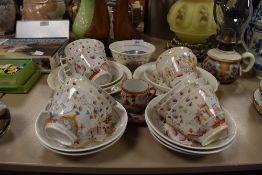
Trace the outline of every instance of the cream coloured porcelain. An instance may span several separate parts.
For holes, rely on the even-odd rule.
[[[107,148],[119,140],[123,134],[126,128],[128,119],[126,111],[123,106],[119,103],[118,103],[113,107],[112,114],[112,120],[108,121],[111,126],[113,130],[108,134],[107,135],[105,139],[101,141],[97,141],[91,140],[80,148],[68,147],[62,145],[54,140],[50,139],[46,134],[45,129],[46,123],[48,122],[49,116],[48,112],[41,112],[37,118],[36,121],[35,126],[35,130],[37,137],[42,145],[48,149],[59,154],[72,156],[76,156],[87,155],[92,154],[96,152],[101,151]]]
[[[127,110],[128,112],[133,113],[139,113],[143,112],[146,107],[148,103],[156,93],[155,89],[152,87],[151,87],[149,83],[143,80],[137,79],[128,79],[123,82],[121,86],[121,101],[124,106]]]
[[[163,78],[166,83],[169,87],[173,87],[187,75],[195,71],[197,62],[197,58],[196,57],[190,49],[186,47],[176,47],[169,49],[160,54],[156,61],[156,69],[158,73],[159,76]]]
[[[201,144],[205,145],[210,143],[218,133],[224,133],[228,126],[223,125],[223,115],[218,101],[211,87],[198,82],[194,82],[186,85],[180,84],[169,91],[159,102],[155,109],[161,118],[169,125],[183,133],[187,138],[193,137],[194,140],[198,140]],[[214,125],[219,125],[213,129]]]
[[[107,93],[111,95],[117,93],[121,91],[121,82],[125,79],[131,79],[132,77],[132,72],[125,66],[119,63],[112,61],[109,62],[109,63],[111,71],[112,71],[112,80],[110,83],[102,85],[99,86],[104,89]],[[66,78],[65,74],[63,70],[63,67],[59,67],[55,69],[48,75],[47,82],[50,88],[54,90],[58,88],[64,82]],[[121,76],[122,74],[123,71],[123,76]]]
[[[149,82],[152,86],[156,88],[157,92],[157,94],[162,94],[167,92],[171,89],[165,82],[156,72],[156,67],[155,62],[150,62],[152,63],[148,63],[141,66],[136,69],[133,76],[134,78],[143,79]],[[199,67],[196,67],[198,77],[202,77],[207,85],[209,85],[214,89],[212,90],[217,91],[219,84],[215,77],[212,74],[205,70]]]
[[[125,40],[121,41],[117,41],[109,45],[109,48],[115,61],[127,66],[128,68],[132,70],[143,64],[147,63],[150,59],[152,54],[154,53],[156,49],[154,45],[150,43],[146,42],[142,40]]]
[[[232,142],[231,142],[223,147],[221,148],[216,149],[212,150],[193,150],[181,147],[173,144],[169,142],[157,134],[153,129],[149,127],[149,130],[151,134],[159,143],[168,148],[172,150],[183,154],[194,155],[206,155],[218,153],[227,149],[234,143]]]
[[[161,139],[162,140],[177,147],[188,150],[187,151],[187,152],[194,151],[210,151],[221,150],[219,151],[225,150],[221,148],[225,148],[232,143],[236,136],[237,132],[236,122],[233,119],[230,114],[227,110],[223,108],[223,110],[225,114],[225,122],[228,126],[228,133],[225,137],[221,138],[210,144],[205,146],[203,146],[197,142],[193,142],[185,137],[183,137],[179,131],[175,130],[157,115],[155,111],[155,106],[157,106],[159,102],[164,95],[160,95],[162,96],[158,96],[152,100],[151,100],[146,109],[145,116],[146,122],[150,130],[153,130]]]
[[[112,111],[112,107],[116,104],[115,100],[101,89],[94,84],[87,80],[75,79],[70,78],[66,80],[64,84],[55,92],[48,111],[50,115],[48,122],[45,128],[47,134],[51,139],[55,140],[61,144],[71,147],[80,147],[91,139],[100,140],[102,134],[106,134],[107,131],[101,127],[97,128],[99,124],[106,120],[110,120]],[[95,137],[100,134],[99,138]]]
[[[241,55],[237,52],[233,50],[234,51],[226,51],[215,48],[216,49],[210,49],[207,54],[207,58],[203,61],[202,66],[202,67],[213,75],[222,83],[232,83],[242,75],[242,72],[247,72],[251,70],[254,65],[255,61],[254,55],[248,52],[246,52]],[[246,68],[242,69],[241,62],[242,59],[248,61],[248,65]]]
[[[85,51],[88,52],[92,52],[96,54],[100,55],[104,57],[106,57],[104,45],[101,41],[94,39],[78,39],[80,40],[76,40],[70,43],[66,46],[64,51],[67,58],[67,62],[69,63],[73,63],[71,62],[82,53]]]

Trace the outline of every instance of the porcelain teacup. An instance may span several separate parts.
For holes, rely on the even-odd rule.
[[[193,91],[194,91],[203,87],[208,89],[212,92],[213,90],[211,86],[207,85],[204,84],[204,82],[203,78],[198,78],[200,79],[196,79],[196,81],[187,83],[185,82],[186,83],[181,82],[178,84],[173,88],[160,100],[158,105],[156,108],[157,112],[161,115],[163,115],[163,117],[169,115],[169,113],[174,105],[176,105],[178,101],[182,100],[182,99]]]
[[[97,84],[99,85],[103,85],[108,83],[112,80],[112,76],[109,63],[107,59],[107,58],[92,52],[87,52],[85,51],[77,57],[75,58],[74,62],[70,65],[73,75],[78,76],[75,74],[77,74],[88,79],[89,80],[93,81]]]
[[[105,51],[104,44],[98,40],[94,39],[78,39],[80,40],[76,40],[68,44],[65,48],[65,54],[67,58],[67,62],[72,64],[73,61],[74,63],[74,59],[84,52],[91,52],[95,53],[104,57],[106,57]]]
[[[133,113],[139,113],[143,112],[146,107],[148,103],[152,98],[155,95],[156,91],[154,88],[149,85],[146,81],[138,79],[127,79],[129,80],[125,80],[122,84],[121,95],[121,100],[123,105],[127,110],[128,112]]]
[[[112,111],[112,106],[115,105],[115,102],[111,96],[105,94],[100,88],[95,85],[90,81],[71,78],[72,79],[67,79],[65,83],[56,91],[54,95],[50,106],[48,110],[50,116],[47,123],[45,127],[45,132],[49,138],[55,140],[59,143],[65,146],[72,147],[79,147],[92,139],[96,140],[96,137],[103,135],[104,130],[99,129],[99,125],[102,121],[107,119],[111,115]]]
[[[228,128],[225,122],[225,118],[224,113],[215,94],[209,91],[209,89],[202,86],[188,94],[183,99],[178,101],[172,108],[169,113],[165,118],[167,123],[173,127],[177,129],[187,137],[200,143],[205,146],[218,139],[226,135]]]
[[[176,47],[169,49],[162,53],[158,58],[156,62],[156,69],[159,75],[162,76],[166,83],[169,87],[173,87],[186,76],[186,75],[196,71],[197,58],[196,57],[190,49],[185,47]]]

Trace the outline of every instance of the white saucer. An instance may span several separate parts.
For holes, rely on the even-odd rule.
[[[47,79],[47,83],[52,90],[54,90],[62,84],[65,78],[62,69],[62,67],[60,66],[52,70],[50,74],[49,74]],[[127,79],[131,79],[132,77],[132,72],[125,66],[119,63],[115,62],[113,63],[115,64],[121,68],[122,71],[123,69],[124,74],[125,75],[119,79],[118,80],[120,81],[114,81],[114,83],[109,85],[109,86],[104,87],[104,89],[110,89],[111,87],[111,90],[105,90],[111,95],[117,93],[122,89],[112,87],[115,86],[119,86],[115,84],[119,83],[124,76],[126,77]]]
[[[102,148],[118,139],[124,133],[127,123],[128,118],[127,113],[125,109],[121,104],[117,102],[117,104],[113,109],[112,117],[113,117],[112,121],[117,121],[117,123],[115,123],[115,130],[112,135],[108,136],[103,142],[88,143],[84,148],[72,148],[66,147],[51,139],[49,139],[45,133],[44,129],[47,122],[48,117],[49,117],[47,112],[43,112],[38,115],[35,125],[35,131],[36,135],[40,142],[42,144],[46,147],[47,147],[58,152],[75,153],[84,152],[88,152],[93,151],[97,149],[102,150]]]
[[[106,149],[111,146],[115,143],[120,139],[122,135],[121,135],[113,141],[106,145],[105,145],[102,147],[95,149],[91,150],[91,151],[75,152],[67,152],[61,151],[54,149],[51,148],[46,145],[45,145],[41,143],[44,147],[51,151],[55,152],[55,153],[67,156],[81,156],[90,155],[101,151],[105,149]]]
[[[133,78],[138,79],[142,79],[148,81],[144,75],[146,71],[151,71],[156,70],[155,62],[151,62],[140,66],[134,71]],[[197,67],[197,69],[199,72],[201,77],[203,77],[212,87],[214,91],[217,91],[219,84],[215,77],[211,74],[205,70],[199,67]],[[156,88],[158,89],[160,93],[158,94],[162,94],[165,93],[171,89],[171,88],[164,84],[158,84],[155,82],[152,83],[152,81],[148,83],[150,83]]]
[[[233,143],[234,142],[231,142],[223,147],[217,149],[211,150],[193,150],[181,147],[171,143],[165,140],[158,135],[153,129],[149,127],[150,132],[153,137],[161,144],[166,147],[170,149],[184,154],[195,155],[204,155],[213,154],[224,151],[225,150],[229,148]]]
[[[233,119],[228,111],[223,108],[223,109],[225,113],[225,119],[229,129],[227,137],[223,139],[221,139],[213,143],[206,146],[192,142],[187,142],[183,141],[183,143],[180,141],[173,138],[172,139],[168,136],[164,133],[166,133],[166,129],[164,128],[164,124],[163,122],[159,120],[159,117],[155,111],[155,107],[163,97],[163,95],[161,95],[151,100],[147,107],[145,111],[145,119],[148,126],[152,128],[155,132],[159,136],[164,140],[168,141],[174,145],[188,149],[195,150],[212,150],[219,149],[226,146],[227,145],[232,142],[235,138],[237,133],[237,129],[235,121]],[[186,143],[188,144],[183,144]]]

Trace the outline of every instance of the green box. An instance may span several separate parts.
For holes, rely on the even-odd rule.
[[[41,71],[37,69],[29,78],[25,83],[26,84],[20,85],[16,85],[4,86],[0,86],[0,92],[3,93],[28,93],[32,87],[36,84],[37,80],[39,79],[41,75]]]
[[[26,82],[32,75],[36,70],[37,67],[36,66],[31,59],[0,59],[0,65],[9,64],[25,64],[24,68],[20,69],[19,71],[14,74],[0,74],[0,86],[17,85],[17,86],[25,84]]]

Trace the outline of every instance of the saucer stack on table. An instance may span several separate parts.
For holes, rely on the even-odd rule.
[[[148,63],[140,66],[134,71],[133,78],[142,79],[146,81],[152,85],[157,91],[157,95],[163,94],[169,91],[178,83],[184,79],[189,82],[194,81],[198,78],[203,78],[204,83],[211,85],[214,91],[217,91],[219,84],[215,77],[211,74],[203,69],[197,66],[197,61],[196,57],[191,50],[185,47],[175,47],[170,49],[169,49],[160,54],[160,55],[155,62]]]
[[[93,154],[97,152],[101,151],[111,146],[119,140],[123,134],[125,130],[127,123],[127,114],[125,113],[125,109],[120,105],[118,103],[114,110],[114,118],[117,122],[115,130],[113,134],[109,136],[102,142],[91,142],[81,148],[72,148],[64,146],[53,140],[47,137],[44,128],[47,122],[48,118],[49,117],[47,112],[41,112],[38,117],[35,126],[35,131],[38,139],[43,146],[49,150],[59,154],[70,156],[80,156]]]
[[[65,83],[60,86],[55,92],[51,100],[43,111],[38,115],[35,125],[35,133],[40,143],[49,150],[59,154],[70,156],[76,156],[89,155],[103,150],[109,147],[118,141],[121,137],[126,129],[128,118],[125,108],[98,86],[94,83],[86,79],[68,78]]]
[[[119,63],[113,61],[109,61],[106,56],[104,47],[103,43],[97,40],[93,39],[81,39],[70,43],[65,48],[65,53],[66,57],[61,59],[61,66],[53,70],[50,74],[47,80],[48,84],[53,90],[57,88],[60,84],[64,83],[65,79],[69,77],[85,78],[94,82],[104,89],[107,93],[112,94],[119,92],[121,89],[121,83],[123,80],[132,78],[132,74],[130,70],[125,66]]]
[[[237,129],[236,124],[231,115],[227,111],[224,107],[223,109],[225,116],[225,122],[228,126],[228,130],[226,135],[218,139],[210,144],[203,146],[199,143],[186,137],[181,133],[170,126],[167,122],[160,118],[155,109],[161,100],[165,95],[159,95],[150,102],[146,109],[145,114],[145,118],[150,132],[154,139],[167,148],[172,150],[183,154],[196,155],[205,155],[217,153],[227,149],[231,146],[235,138],[237,133]]]
[[[259,84],[259,88],[256,89],[253,95],[253,103],[256,109],[260,114],[261,116],[262,114],[262,79]]]
[[[121,91],[121,83],[126,79],[131,79],[132,77],[132,72],[125,66],[121,64],[114,61],[110,61],[109,65],[111,66],[114,71],[113,72],[113,78],[111,82],[100,86],[102,88],[108,93],[111,95],[115,94]],[[63,69],[64,69],[63,66],[60,66],[51,71],[52,72],[48,75],[47,82],[48,84],[51,89],[54,90],[61,85],[65,81],[66,77],[66,76]]]
[[[159,95],[163,94],[167,92],[172,88],[170,86],[169,88],[163,80],[156,79],[157,76],[155,71],[156,69],[156,63],[154,62],[150,62],[138,67],[134,72],[133,74],[133,78],[137,79],[141,79],[145,80],[150,83],[153,87],[155,87],[157,91],[157,95]],[[210,84],[214,90],[215,91],[217,91],[219,84],[219,83],[214,76],[205,70],[199,67],[197,67],[197,69],[201,77],[202,77],[206,80],[207,84]]]

